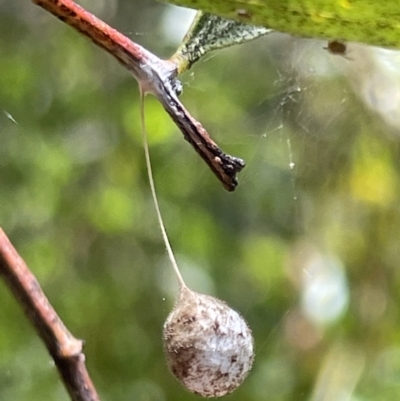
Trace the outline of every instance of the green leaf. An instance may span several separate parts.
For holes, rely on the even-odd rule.
[[[262,26],[297,36],[325,39],[342,39],[346,41],[354,41],[384,47],[400,47],[400,4],[394,0],[383,1],[369,0],[340,0],[336,1],[318,0],[293,0],[289,1],[275,0],[225,0],[221,1],[207,0],[168,0],[168,2],[181,6],[197,9],[227,18],[234,19],[251,24]]]

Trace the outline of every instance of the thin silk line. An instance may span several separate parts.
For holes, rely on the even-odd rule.
[[[142,89],[140,89],[140,107],[141,127],[144,145],[146,163],[149,181],[154,204],[156,211],[158,221],[167,252],[169,258],[173,268],[176,274],[179,285],[181,289],[185,288],[187,287],[185,283],[181,274],[174,255],[163,221],[156,193],[153,177],[148,144],[146,131],[145,124],[144,101],[144,94]]]

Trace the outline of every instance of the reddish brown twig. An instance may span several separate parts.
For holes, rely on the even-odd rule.
[[[136,79],[143,93],[150,93],[156,96],[183,134],[185,139],[189,142],[206,162],[227,190],[232,191],[237,185],[236,175],[245,165],[243,160],[229,155],[223,152],[216,143],[212,140],[203,126],[189,114],[178,98],[182,88],[180,83],[176,78],[178,68],[176,62],[167,60],[162,60],[106,24],[70,0],[31,0],[89,38],[97,45],[101,47],[114,56],[123,66],[129,70]]]
[[[22,307],[26,315],[45,344],[56,365],[63,382],[73,401],[99,401],[99,397],[86,369],[85,362],[85,357],[82,351],[82,341],[74,338],[65,326],[47,299],[35,277],[15,249],[2,229],[0,227],[0,274]]]

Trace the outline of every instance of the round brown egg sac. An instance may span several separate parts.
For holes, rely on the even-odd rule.
[[[254,358],[253,339],[251,331],[243,318],[223,302],[213,297],[194,292],[185,287],[181,289],[177,304],[166,320],[163,334],[164,346],[169,367],[176,378],[189,390],[204,397],[219,397],[232,392],[241,384],[251,369]]]

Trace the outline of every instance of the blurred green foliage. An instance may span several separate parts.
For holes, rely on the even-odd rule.
[[[251,43],[215,53],[184,76],[183,102],[227,152],[248,161],[235,194],[227,193],[183,138],[153,97],[146,98],[146,119],[156,185],[167,229],[186,280],[193,289],[220,297],[245,316],[254,332],[257,354],[254,369],[245,383],[230,400],[396,400],[400,384],[399,260],[400,211],[399,132],[365,106],[335,64],[357,62],[334,57],[324,50],[325,43],[272,35]],[[147,181],[139,119],[139,95],[135,81],[110,56],[27,0],[0,1],[0,223],[41,283],[46,294],[70,330],[85,341],[88,368],[103,400],[194,400],[199,398],[186,392],[167,371],[161,341],[162,325],[173,304],[178,289],[164,251]],[[0,283],[0,400],[68,400],[46,351],[5,286]],[[167,34],[182,22],[177,15],[173,25],[164,24],[171,7],[150,0],[102,2],[87,1],[81,4],[125,34],[161,56],[170,56],[177,45]]]

